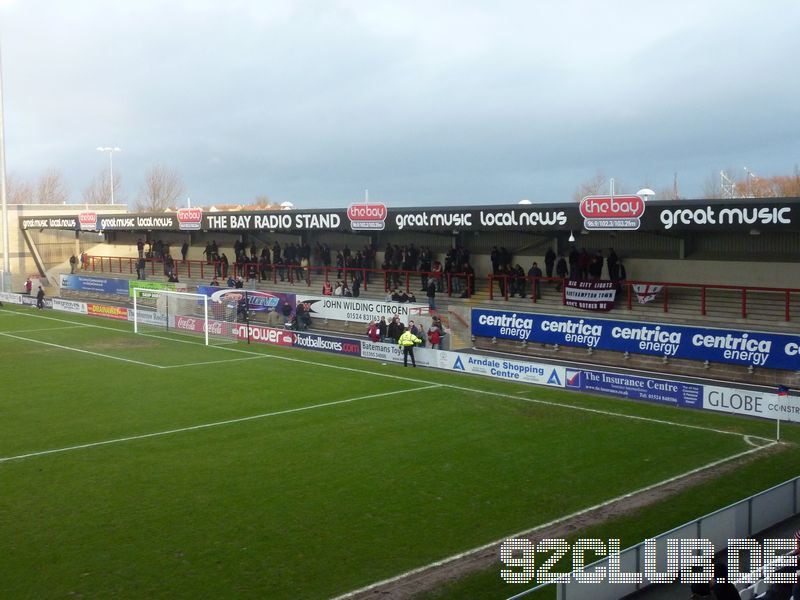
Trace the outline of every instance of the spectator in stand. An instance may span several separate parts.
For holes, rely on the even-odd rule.
[[[298,330],[307,329],[311,327],[311,318],[309,312],[309,306],[305,303],[298,303],[296,311],[296,314],[298,326]]]
[[[430,272],[432,265],[430,252],[423,248],[420,253],[420,258],[419,269],[421,272],[421,291],[426,291],[428,288],[429,271]]]
[[[284,281],[284,276],[283,259],[281,253],[282,250],[279,242],[276,240],[273,246],[272,251],[272,256],[273,268],[277,270],[277,275],[279,276],[281,281]]]
[[[413,335],[420,339],[420,346],[425,347],[425,334],[421,326],[418,325],[412,320],[409,321],[408,329]]]
[[[227,287],[231,288],[235,288],[236,286],[236,280],[232,273],[228,278],[226,284],[227,282]]]
[[[428,330],[427,333],[428,341],[429,339],[431,349],[437,349],[441,349],[441,332],[438,325],[438,321],[434,320]]]
[[[367,335],[373,343],[380,341],[381,337],[379,330],[378,325],[375,320],[371,320],[367,330]]]
[[[273,309],[268,311],[266,315],[266,323],[268,327],[276,328],[277,327],[283,327],[285,324],[281,316],[281,313],[277,310]]]
[[[26,280],[24,287],[24,293],[27,295],[31,295],[32,287],[32,282],[29,276]]]
[[[506,288],[508,284],[508,281],[511,275],[510,270],[504,265],[500,265],[496,274],[496,277],[501,296],[506,296]]]
[[[168,278],[168,282],[175,283],[179,283],[178,275],[176,271],[172,271],[174,272],[171,272]]]
[[[77,257],[73,254],[72,254],[69,260],[70,267],[71,271],[70,270],[71,274],[74,274],[76,269],[77,263],[78,262]]]
[[[211,247],[211,258],[212,262],[217,260],[219,257],[219,249],[217,244],[215,240],[212,240]]]
[[[465,261],[462,266],[461,270],[465,275],[466,289],[461,295],[462,298],[466,297],[470,297],[474,295],[475,287],[475,274],[474,270],[469,261]]]
[[[210,285],[210,286],[215,287],[219,287],[219,282],[217,278],[218,277],[214,277],[211,282]]]
[[[578,259],[579,279],[587,279],[589,274],[589,266],[591,262],[591,258],[589,254],[585,248],[582,248],[579,255]]]
[[[569,279],[575,280],[580,279],[580,274],[579,263],[580,255],[575,246],[572,246],[569,255]]]
[[[492,267],[492,274],[499,274],[500,260],[500,254],[498,248],[495,246],[493,246],[490,253],[490,259]]]
[[[547,278],[553,278],[553,273],[554,267],[556,260],[556,254],[552,248],[548,248],[544,258],[545,262],[546,270],[546,274]]]
[[[332,295],[333,291],[331,283],[327,280],[326,279],[323,283],[322,290],[322,294],[328,296]]]
[[[181,250],[182,260],[185,261],[187,260],[188,251],[189,249],[189,245],[187,241],[184,241],[181,247]]]
[[[334,290],[333,293],[334,296],[343,296],[343,289],[344,291],[343,285],[341,281],[338,281]]]
[[[591,258],[588,269],[588,274],[590,279],[597,280],[602,278],[603,262],[603,257],[601,251],[598,250]]]
[[[142,280],[146,280],[146,261],[142,256],[137,260],[136,267],[137,275],[137,279]]]
[[[607,266],[610,280],[615,281],[619,280],[619,259],[613,248],[609,248],[609,254],[607,260]]]
[[[395,316],[388,324],[386,338],[391,343],[397,343],[399,337],[402,332],[399,328],[399,317]]]
[[[240,289],[243,288],[243,280],[241,276],[237,276],[235,282],[235,287]]]
[[[517,263],[509,273],[509,286],[510,296],[513,297],[517,294],[523,299],[525,296],[525,273],[523,268]]]
[[[557,284],[556,291],[561,291],[563,280],[567,278],[568,274],[567,262],[564,256],[560,255],[556,267],[556,276],[562,279]]]
[[[532,294],[537,300],[541,298],[541,289],[540,282],[542,275],[543,277],[542,271],[539,267],[537,262],[533,262],[532,266],[528,272],[528,277],[532,277]]]
[[[269,276],[268,272],[270,267],[270,262],[268,250],[265,254],[263,251],[259,260],[259,268],[261,280],[267,280]],[[266,246],[263,250],[267,250]]]
[[[377,325],[378,331],[380,338],[380,342],[384,342],[387,336],[388,325],[386,322],[385,317],[382,316],[379,321]]]
[[[342,290],[342,296],[347,297],[352,297],[353,295],[352,291],[350,290],[346,284],[344,284]]]
[[[432,278],[428,280],[427,293],[428,303],[430,311],[435,311],[436,309],[435,303],[436,289],[436,281]]]
[[[715,576],[710,586],[710,591],[716,600],[741,600],[740,594],[732,583],[727,582],[727,567],[726,563],[721,561],[715,565]]]
[[[224,252],[219,259],[217,263],[217,275],[223,277],[223,278],[227,277],[229,268],[229,263],[227,255]]]
[[[396,292],[396,290],[389,288],[386,292],[384,299],[385,302],[391,302],[394,300],[394,296]]]
[[[137,241],[137,247],[138,257],[140,258],[144,258],[144,243],[140,237]]]
[[[436,285],[436,290],[441,293],[443,290],[443,267],[440,261],[433,261],[432,273],[432,277]]]
[[[214,258],[211,243],[207,242],[205,248],[203,252],[206,258],[206,262],[208,265],[212,264]]]
[[[86,270],[88,266],[88,254],[85,250],[80,253],[80,258],[81,270]],[[140,256],[140,258],[144,258],[142,257]]]
[[[282,314],[284,318],[284,323],[288,324],[291,320],[292,313],[292,309],[291,305],[288,300],[283,302],[282,309]]]

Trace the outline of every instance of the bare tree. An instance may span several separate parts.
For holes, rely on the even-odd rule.
[[[605,191],[604,189],[606,182],[606,178],[601,172],[597,172],[597,174],[591,179],[580,184],[578,188],[574,193],[573,198],[576,202],[580,202],[584,197],[594,195],[599,195]]]
[[[6,190],[7,200],[9,204],[32,204],[34,199],[34,190],[31,184],[15,174],[8,174],[6,180]]]
[[[44,172],[38,181],[35,200],[40,204],[65,204],[69,197],[69,191],[64,181],[62,173],[58,169],[51,168]]]
[[[264,194],[260,195],[256,195],[254,199],[250,206],[257,208],[266,208],[266,209],[270,208],[271,204],[268,196]]]
[[[157,212],[176,205],[178,198],[183,195],[184,189],[182,179],[176,170],[160,165],[156,165],[147,173],[137,201],[137,210],[145,212]]]
[[[723,197],[721,182],[721,178],[719,173],[712,173],[703,181],[702,192],[703,198],[708,198],[717,199]]]
[[[110,204],[111,200],[111,191],[109,183],[109,170],[102,170],[83,191],[83,199],[85,203],[94,204]],[[121,177],[118,173],[114,173],[114,198],[116,203],[123,204],[127,201],[121,193]]]

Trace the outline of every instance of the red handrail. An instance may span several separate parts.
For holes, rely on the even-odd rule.
[[[270,280],[277,284],[279,274],[291,283],[304,282],[310,288],[317,278],[321,281],[331,281],[333,272],[348,285],[357,277],[366,292],[372,276],[382,279],[384,292],[394,287],[404,287],[406,292],[410,294],[412,278],[419,277],[423,285],[432,277],[438,282],[441,291],[450,296],[457,291],[455,283],[465,284],[467,298],[474,293],[474,275],[470,273],[457,273],[437,271],[413,271],[398,269],[375,269],[359,267],[313,266],[304,267],[297,264],[265,264],[263,270],[260,262],[255,264],[259,281]],[[619,285],[627,288],[627,310],[633,310],[632,296],[636,285],[661,286],[663,293],[663,312],[669,312],[670,288],[700,289],[700,314],[706,316],[708,308],[708,290],[739,291],[741,300],[741,316],[746,320],[748,313],[748,295],[752,292],[779,293],[782,297],[784,318],[787,322],[791,320],[791,295],[800,293],[800,288],[737,285],[633,280],[619,281]],[[213,274],[224,278],[229,273],[246,275],[251,263],[230,263],[226,272],[221,261],[193,260],[176,260],[174,262],[174,272],[189,277],[199,269],[200,278],[205,279],[208,266],[212,266]],[[134,273],[138,257],[112,257],[87,255],[82,270],[95,272],[124,273],[124,261],[128,262],[127,273]],[[507,275],[488,274],[489,300],[495,300],[494,281],[500,282],[503,299],[509,299],[511,277]],[[545,282],[561,282],[561,304],[566,305],[565,279],[554,277],[523,277],[534,292],[537,279],[540,285]],[[164,259],[146,258],[151,276],[156,274],[156,262],[163,271]],[[532,293],[532,303],[537,303],[536,294]]]

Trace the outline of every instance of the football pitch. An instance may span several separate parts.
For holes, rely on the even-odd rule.
[[[331,598],[725,459],[768,445],[774,424],[694,411],[600,398],[552,389],[273,346],[237,344],[205,347],[197,339],[133,333],[131,324],[25,308],[0,308],[0,490],[0,596],[11,598]]]

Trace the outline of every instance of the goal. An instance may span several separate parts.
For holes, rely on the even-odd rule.
[[[239,333],[236,322],[236,309],[223,302],[215,301],[203,294],[141,288],[133,288],[133,320],[135,333],[168,332],[172,334],[200,337],[205,345],[233,342],[237,340]]]

